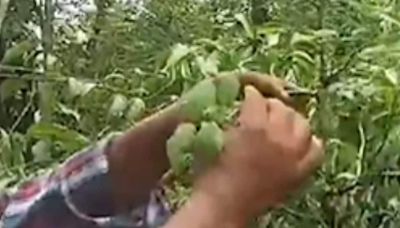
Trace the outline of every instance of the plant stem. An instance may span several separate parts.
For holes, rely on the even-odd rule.
[[[325,44],[323,40],[322,40],[320,44],[320,51],[319,55],[320,65],[319,75],[320,77],[320,81],[324,81],[327,76],[326,72],[326,68],[325,49]],[[326,0],[320,0],[318,7],[318,16],[319,14],[318,23],[318,29],[322,29],[326,26],[324,24],[325,16]]]

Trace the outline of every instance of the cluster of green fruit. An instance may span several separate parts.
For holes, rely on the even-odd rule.
[[[183,96],[180,101],[182,105],[183,113],[191,120],[190,123],[183,123],[178,126],[174,133],[169,139],[167,143],[167,152],[171,166],[172,171],[176,177],[181,178],[190,177],[187,179],[191,180],[193,176],[198,174],[214,162],[223,150],[224,140],[223,126],[232,122],[239,107],[239,103],[238,99],[240,91],[240,83],[238,78],[233,75],[226,75],[215,78],[208,79],[200,83]]]

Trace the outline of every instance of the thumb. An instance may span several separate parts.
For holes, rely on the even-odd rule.
[[[313,135],[312,140],[310,146],[309,151],[299,164],[300,172],[304,174],[305,175],[309,175],[313,173],[323,162],[324,156],[324,145],[322,140],[314,136]]]
[[[266,100],[265,99],[262,95],[255,87],[251,86],[246,86],[244,90],[245,96],[245,98],[241,108],[241,113],[239,118],[239,122],[244,125],[257,126],[263,126],[267,118]]]

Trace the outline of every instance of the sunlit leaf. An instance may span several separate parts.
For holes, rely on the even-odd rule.
[[[107,80],[105,81],[115,79],[125,80],[125,76],[121,74],[115,73],[111,73],[113,74],[110,74],[106,76],[105,76],[104,80]]]
[[[336,159],[335,158],[336,163],[336,167],[337,171],[351,171],[354,167],[356,163],[356,161],[358,157],[358,149],[354,145],[348,144],[342,144],[338,149],[338,151]]]
[[[32,146],[32,153],[34,156],[35,161],[41,162],[45,161],[49,161],[51,159],[50,152],[50,146],[48,141],[40,140]]]
[[[316,38],[314,36],[310,35],[303,34],[299,33],[295,33],[295,35],[294,33],[291,39],[291,44],[294,45],[301,42],[306,42],[306,43],[310,42],[314,42],[312,41]]]
[[[397,19],[387,14],[383,13],[382,14],[381,12],[380,17],[383,19],[391,23],[397,25],[395,26],[400,27],[400,21]]]
[[[295,59],[301,59],[305,61],[310,64],[314,64],[314,60],[308,53],[304,51],[297,50],[292,53],[292,54]]]
[[[79,115],[78,111],[72,109],[61,103],[58,103],[58,107],[60,112],[67,115],[73,116],[75,120],[79,122],[80,120],[80,113]]]
[[[6,166],[11,166],[12,164],[12,152],[11,139],[9,135],[4,129],[0,128],[0,137],[1,135],[0,142],[0,157]]]
[[[391,68],[390,69],[386,69],[385,72],[385,76],[388,81],[394,86],[398,85],[398,76],[399,78],[398,74],[395,69]]]
[[[96,85],[95,83],[82,81],[72,77],[68,79],[69,91],[70,96],[73,97],[79,96],[83,96],[90,92],[92,89],[96,87]]]
[[[382,44],[378,44],[380,45],[365,48],[360,54],[360,55],[365,56],[367,56],[373,54],[377,54],[382,53],[387,51],[387,46]]]
[[[113,100],[110,106],[109,111],[109,115],[114,116],[119,116],[123,114],[128,105],[128,101],[126,97],[124,95],[120,94],[116,94],[115,96],[114,94]]]
[[[181,60],[192,52],[192,50],[189,46],[182,44],[178,43],[172,47],[172,50],[170,55],[169,58],[168,58],[165,66],[164,69],[167,69],[175,65]]]
[[[130,105],[129,107],[126,115],[128,119],[134,121],[138,120],[144,113],[146,108],[146,104],[145,103],[142,99],[138,98],[135,98],[130,101]]]
[[[324,38],[335,37],[335,38],[340,36],[339,35],[337,31],[336,30],[326,29],[322,29],[320,30],[314,31],[314,35],[318,37]]]
[[[243,27],[246,33],[249,38],[254,38],[254,32],[249,23],[247,19],[244,14],[240,13],[236,14],[235,15],[235,19],[240,22],[240,23]]]
[[[270,46],[274,46],[278,44],[279,42],[280,36],[281,35],[277,33],[275,34],[271,34],[267,36],[268,41],[268,45]]]
[[[196,59],[197,63],[201,71],[204,75],[210,75],[218,73],[218,67],[219,63],[218,54],[217,52],[214,52],[211,54],[206,58],[199,56]]]

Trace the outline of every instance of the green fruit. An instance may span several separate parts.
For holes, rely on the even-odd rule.
[[[212,106],[207,108],[204,112],[204,115],[202,119],[204,121],[212,121],[216,123],[220,126],[223,126],[232,122],[231,117],[235,111],[235,109],[229,106],[219,106],[215,105],[217,106]]]
[[[217,82],[217,92],[216,96],[218,104],[227,106],[232,105],[238,96],[240,91],[240,83],[237,77],[230,75],[226,76],[224,76],[217,79],[216,84]]]
[[[184,172],[187,168],[189,164],[188,163],[188,151],[191,147],[195,136],[196,128],[193,124],[187,123],[183,123],[185,124],[180,124],[174,133],[167,142],[167,155],[169,159],[172,171],[176,174],[180,174]]]
[[[202,122],[201,127],[196,136],[194,140],[193,148],[197,159],[197,157],[204,161],[208,163],[214,161],[218,156],[223,149],[224,139],[223,132],[218,125],[214,122]]]
[[[17,44],[7,50],[4,57],[3,56],[2,64],[5,65],[18,66],[22,66],[24,61],[24,54],[34,49],[36,45],[32,42],[27,40]]]
[[[146,108],[146,106],[143,100],[139,98],[135,98],[133,99],[132,99],[130,103],[131,103],[127,113],[127,118],[130,120],[136,120],[142,116]]]
[[[204,110],[208,107],[212,106],[216,104],[216,89],[212,79],[208,79],[203,81],[198,84],[186,94],[182,97],[183,107],[183,111],[185,115],[190,119],[195,122],[200,121],[203,115]]]

